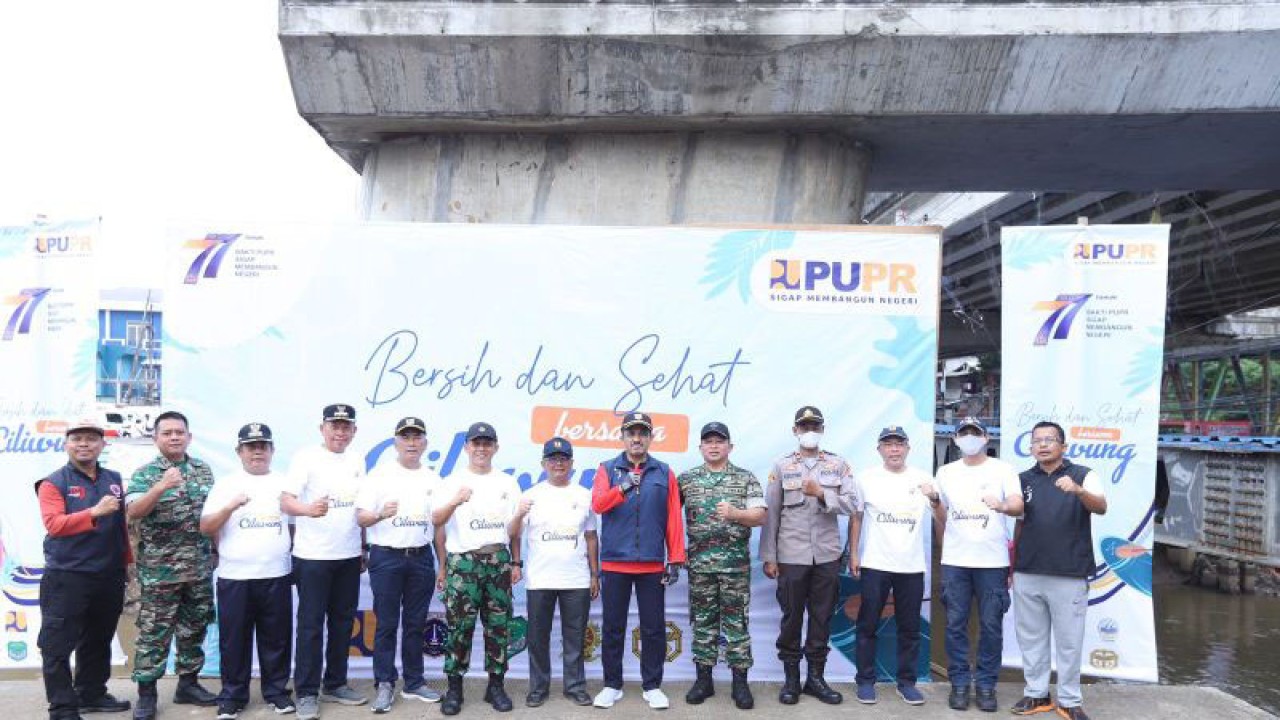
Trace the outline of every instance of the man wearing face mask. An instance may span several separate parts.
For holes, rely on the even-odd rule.
[[[958,425],[954,441],[964,457],[938,469],[935,484],[922,488],[931,502],[935,528],[942,539],[943,600],[946,613],[946,648],[952,689],[947,703],[953,710],[968,710],[972,685],[976,691],[979,710],[994,713],[998,708],[995,687],[1001,665],[1003,617],[1010,605],[1007,579],[1009,567],[1009,533],[1004,516],[1017,517],[1023,513],[1023,502],[1018,476],[1011,466],[986,454],[988,435],[984,424],[969,416]],[[976,649],[976,673],[968,632],[971,606],[978,602],[979,632]]]
[[[784,704],[797,704],[801,693],[810,695],[827,704],[840,704],[844,697],[828,685],[823,675],[829,648],[829,627],[839,590],[840,559],[843,546],[837,515],[853,513],[858,505],[852,471],[847,462],[836,454],[819,449],[825,424],[822,413],[816,407],[802,406],[795,414],[793,432],[800,446],[774,463],[765,494],[767,514],[759,545],[765,576],[778,580],[777,597],[782,613],[780,632],[776,645],[786,675],[778,700]],[[802,656],[807,659],[808,675],[802,689],[799,680],[799,663]],[[802,650],[800,633],[808,612],[808,633]]]

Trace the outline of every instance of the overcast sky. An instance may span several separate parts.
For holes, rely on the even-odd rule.
[[[276,0],[227,0],[223,2],[73,2],[0,2],[0,204],[0,224],[26,224],[39,212],[58,220],[97,216],[127,224],[140,218],[210,220],[354,220],[360,179],[297,114],[278,41]]]

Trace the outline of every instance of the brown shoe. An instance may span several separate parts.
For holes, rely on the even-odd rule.
[[[1057,714],[1066,720],[1090,720],[1088,716],[1081,706],[1077,706],[1066,708],[1059,706],[1056,710]]]
[[[1012,714],[1022,716],[1055,711],[1055,706],[1052,700],[1048,697],[1042,698],[1034,698],[1025,696],[1011,708]]]

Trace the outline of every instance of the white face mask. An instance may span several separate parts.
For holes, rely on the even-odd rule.
[[[972,456],[981,453],[987,444],[987,439],[980,436],[964,435],[966,436],[959,436],[954,439],[955,444],[965,456]]]
[[[819,446],[823,433],[814,431],[807,431],[798,435],[799,444],[802,448],[809,449],[815,449]]]

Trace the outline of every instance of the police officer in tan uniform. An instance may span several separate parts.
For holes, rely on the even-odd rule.
[[[843,546],[837,515],[848,515],[856,510],[857,500],[851,468],[843,458],[819,448],[825,424],[821,411],[810,405],[796,411],[793,429],[799,447],[774,463],[766,491],[767,519],[761,535],[760,550],[765,576],[778,580],[777,598],[782,611],[781,627],[776,646],[786,677],[778,699],[783,704],[796,704],[802,692],[828,704],[840,704],[844,697],[828,685],[823,675],[829,648],[829,622],[838,599],[840,564]],[[799,663],[802,656],[807,660],[808,674],[802,689],[799,680]],[[808,631],[802,649],[800,633],[808,612]]]

